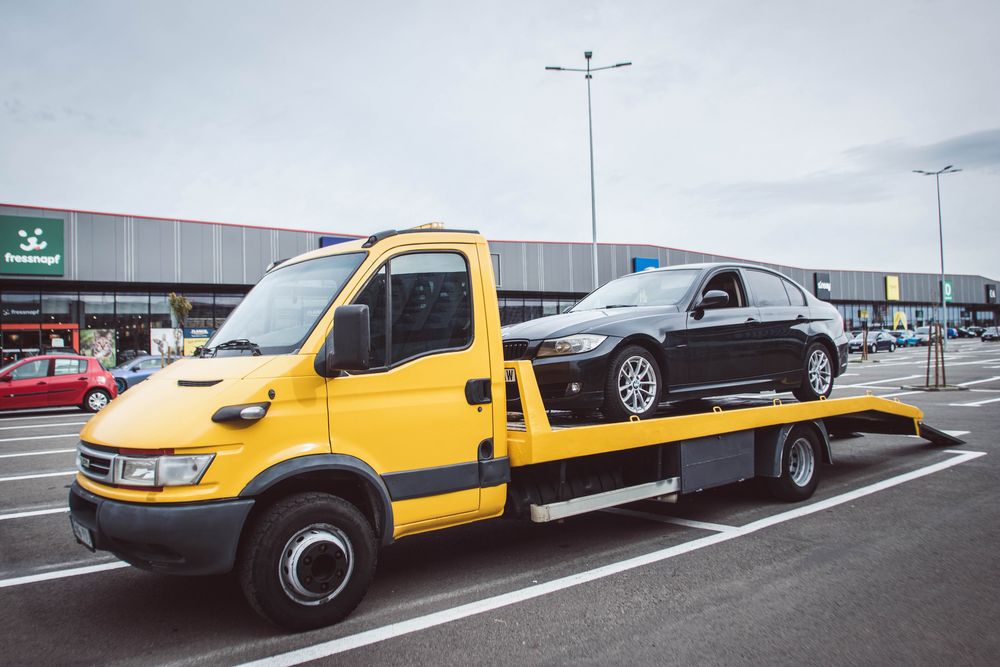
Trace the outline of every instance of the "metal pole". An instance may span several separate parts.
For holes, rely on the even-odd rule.
[[[940,193],[940,173],[935,174],[936,179],[937,199],[939,219],[939,239],[940,253],[941,275],[941,317],[939,320],[942,324],[943,329],[942,352],[947,349],[947,322],[945,273],[943,247],[943,230]]]
[[[590,66],[590,61],[588,58],[587,63],[588,73],[586,74],[588,98],[588,124],[590,159],[590,176],[591,192],[592,214],[592,252],[593,274],[593,288],[595,289],[599,286],[598,271],[598,257],[595,190],[594,162],[592,121],[591,92],[591,82],[592,76],[589,72]]]

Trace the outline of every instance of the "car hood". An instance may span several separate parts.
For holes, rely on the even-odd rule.
[[[502,333],[505,340],[522,339],[537,340],[581,333],[590,333],[606,335],[626,335],[641,327],[642,321],[661,318],[668,315],[681,313],[676,306],[658,306],[654,307],[636,307],[574,311],[545,317],[510,326],[504,328]]]

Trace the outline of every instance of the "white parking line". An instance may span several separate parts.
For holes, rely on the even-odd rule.
[[[948,404],[949,406],[960,407],[980,407],[980,406],[1000,401],[1000,398],[994,398],[990,399],[986,399],[978,401],[962,403],[954,403]]]
[[[609,508],[601,511],[606,513],[654,521],[669,524],[715,532],[724,532],[738,529],[734,526],[712,523],[650,513],[618,508]]]
[[[910,395],[924,393],[920,391],[905,391],[899,392],[879,395],[878,397],[883,398],[890,398]]]
[[[848,388],[865,388],[874,385],[905,380],[921,377],[920,375],[910,375],[906,376],[875,380],[858,384],[840,386],[841,389]]]
[[[88,422],[83,421],[81,422],[70,422],[50,424],[39,424],[15,426],[4,426],[0,427],[0,430],[14,430],[25,429],[48,428],[66,426],[84,425]]]
[[[53,438],[62,438],[66,437],[79,438],[80,434],[78,433],[72,433],[70,434],[56,434],[41,436],[32,436],[16,438],[10,438],[0,439],[0,442],[15,442],[33,440],[41,440]]]
[[[452,622],[522,602],[668,559],[757,532],[763,529],[831,508],[857,499],[952,467],[985,455],[985,452],[944,450],[957,455],[947,460],[827,499],[774,515],[728,531],[721,532],[675,546],[492,597],[399,622],[296,650],[247,663],[243,666],[268,667],[294,665],[335,655],[354,649]]]
[[[18,417],[0,417],[0,423],[11,421],[34,419],[52,419],[57,418],[64,419],[72,416],[68,414],[51,414],[47,415],[26,416]]]
[[[72,471],[41,473],[4,477],[0,477],[0,482],[17,481],[42,478],[62,476],[75,475],[77,471]]]
[[[956,386],[960,386],[964,387],[979,384],[992,382],[1000,380],[1000,376],[995,376],[989,378],[960,383]]]
[[[75,452],[75,449],[61,449],[59,450],[49,450],[37,452],[27,452],[8,454],[0,454],[0,459],[34,456],[68,453]]]
[[[0,514],[0,521],[13,519],[26,518],[37,516],[47,515],[59,513],[64,513],[69,511],[69,507],[62,507],[49,509],[18,512],[5,514]]]
[[[0,580],[0,588],[4,588],[26,584],[57,579],[128,567],[131,567],[128,564],[120,561],[116,561],[97,565],[58,570],[32,575]]]

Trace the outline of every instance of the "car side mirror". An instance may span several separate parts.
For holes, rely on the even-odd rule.
[[[708,290],[697,303],[695,309],[700,310],[723,307],[727,305],[729,301],[729,296],[725,291],[719,290]]]
[[[366,370],[370,367],[371,353],[370,318],[368,305],[357,304],[337,307],[334,312],[334,324],[331,332],[328,336],[314,366],[319,374],[324,377],[335,377],[339,371]]]
[[[7,375],[0,376],[0,382],[8,383],[12,382],[13,377],[9,374],[5,374]]]

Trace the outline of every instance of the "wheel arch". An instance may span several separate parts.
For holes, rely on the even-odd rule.
[[[830,356],[832,377],[835,378],[840,375],[840,363],[839,354],[836,346],[832,340],[824,334],[820,334],[813,337],[808,343],[805,348],[806,356],[810,347],[815,343],[822,344]]]
[[[629,345],[638,345],[650,353],[656,361],[660,371],[663,384],[661,395],[661,401],[666,392],[668,372],[666,355],[661,344],[660,344],[648,334],[633,334],[623,339],[615,348],[609,358],[619,350]]]
[[[829,464],[833,463],[832,452],[828,432],[822,420],[784,424],[779,426],[756,429],[754,434],[755,446],[755,476],[777,478],[781,476],[784,451],[790,434],[798,427],[809,429],[819,440],[822,462]]]
[[[370,522],[382,545],[392,544],[394,523],[391,500],[383,479],[366,462],[351,456],[340,454],[317,454],[290,459],[277,464],[260,473],[244,487],[239,496],[243,498],[252,498],[256,501],[247,522],[279,500],[294,493],[316,491],[331,493],[355,505]]]

